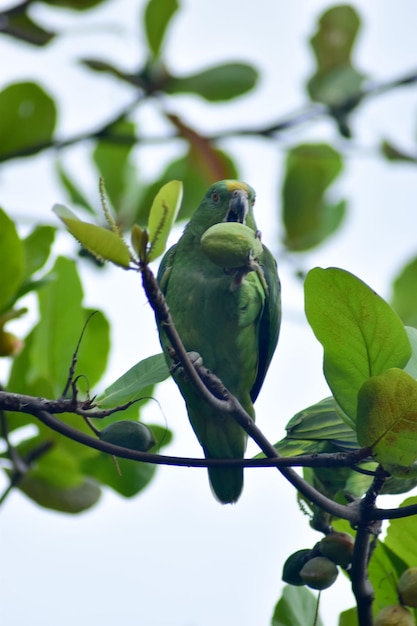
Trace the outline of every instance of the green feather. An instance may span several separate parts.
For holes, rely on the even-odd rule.
[[[234,274],[226,272],[208,259],[200,246],[200,238],[208,228],[223,221],[240,221],[257,231],[253,214],[254,192],[248,185],[235,181],[220,181],[210,188],[192,217],[178,243],[165,254],[158,271],[158,281],[167,301],[175,325],[187,351],[194,351],[200,354],[206,367],[215,373],[254,419],[253,404],[259,393],[277,343],[280,323],[280,287],[275,260],[265,246],[259,262],[259,270],[246,273],[242,280],[236,281]],[[248,436],[232,417],[217,414],[199,395],[180,370],[174,370],[173,376],[185,400],[190,421],[207,458],[243,458]],[[243,468],[223,469],[209,469],[210,483],[217,498],[223,503],[236,502],[243,486]],[[159,327],[160,340],[169,365],[173,365],[168,353],[169,344],[163,329]]]

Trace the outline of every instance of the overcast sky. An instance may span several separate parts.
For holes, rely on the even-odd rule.
[[[319,538],[298,508],[294,492],[274,469],[246,471],[245,490],[237,505],[221,507],[212,497],[204,469],[161,468],[150,488],[131,501],[107,491],[96,508],[75,518],[39,509],[16,491],[1,510],[3,579],[0,592],[3,622],[12,625],[30,623],[44,626],[131,623],[147,626],[267,626],[280,593],[282,564],[292,551],[313,545]],[[243,99],[215,107],[184,96],[174,104],[188,120],[207,132],[234,125],[254,125],[277,119],[305,104],[304,84],[314,69],[307,43],[319,14],[333,3],[316,0],[297,0],[293,2],[218,0],[208,2],[184,1],[170,32],[167,54],[172,69],[186,73],[227,59],[253,62],[263,75],[258,90]],[[337,266],[353,271],[383,296],[389,297],[389,283],[401,266],[417,252],[416,183],[415,167],[385,164],[375,153],[379,141],[385,137],[416,151],[417,90],[409,88],[366,104],[354,120],[355,141],[349,149],[345,172],[331,193],[350,200],[345,229],[319,249],[297,261],[303,268]],[[13,81],[37,79],[60,100],[60,133],[65,136],[99,123],[130,99],[130,92],[106,78],[82,71],[73,58],[104,55],[133,70],[144,54],[135,27],[142,2],[117,0],[90,14],[90,27],[78,33],[72,16],[66,11],[52,19],[67,35],[41,52],[0,39],[1,88]],[[294,267],[278,257],[283,288],[283,322],[279,347],[256,407],[258,424],[273,442],[283,437],[285,423],[297,411],[329,394],[321,369],[322,350],[304,320],[302,288],[294,278]],[[109,383],[140,359],[160,350],[154,321],[135,275],[110,268],[105,274],[83,269],[87,306],[103,308],[112,319],[113,354],[104,383]],[[355,57],[358,67],[375,80],[388,80],[417,68],[415,37],[417,10],[414,0],[364,0],[351,3],[362,12],[363,25]],[[332,125],[324,123],[286,135],[281,147],[251,139],[229,140],[223,144],[237,159],[243,178],[257,190],[256,219],[268,246],[279,254],[280,227],[277,208],[286,145],[307,140],[334,140],[336,136]],[[15,161],[0,170],[1,205],[13,215],[28,221],[55,221],[50,212],[53,203],[67,201],[53,179],[47,155],[32,161]],[[175,438],[168,453],[195,456],[201,455],[176,386],[168,380],[156,394]],[[354,604],[347,583],[340,576],[336,586],[322,596],[323,615],[328,626],[335,624],[337,612]],[[92,196],[97,183],[81,148],[65,153],[64,160]],[[138,167],[151,181],[174,151],[157,148],[136,153]],[[151,402],[144,413],[144,421],[166,423],[159,409]],[[140,120],[151,130],[160,130],[156,116],[149,109]],[[58,241],[58,251],[72,255],[73,243],[64,235]],[[34,6],[40,18],[50,19],[50,10]]]

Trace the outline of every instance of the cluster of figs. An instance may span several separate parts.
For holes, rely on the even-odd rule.
[[[354,545],[354,539],[350,534],[342,532],[330,532],[311,549],[301,549],[290,555],[284,565],[282,576],[283,581],[291,585],[300,586],[304,585],[316,590],[323,590],[333,585],[339,573],[338,566],[348,570],[352,560]],[[417,608],[417,567],[410,567],[402,573],[397,583],[398,603],[385,607],[379,611],[374,620],[374,626],[415,626],[414,614],[406,607]]]

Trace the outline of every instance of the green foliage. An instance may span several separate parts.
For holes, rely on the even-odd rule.
[[[25,254],[23,244],[19,238],[14,224],[4,211],[0,210],[0,267],[2,268],[0,276],[0,312],[4,310],[8,304],[12,303],[14,297],[23,280],[25,271]]]
[[[0,92],[0,160],[17,156],[24,156],[26,148],[31,148],[31,153],[41,150],[51,139],[55,128],[57,112],[55,102],[39,85],[29,82],[12,84]]]
[[[173,180],[167,183],[160,189],[154,199],[150,210],[148,222],[148,232],[149,248],[146,255],[147,261],[151,261],[159,257],[165,250],[167,238],[174,223],[180,207],[182,199],[182,182]]]
[[[319,21],[319,26],[317,32],[311,39],[311,45],[317,61],[317,71],[308,83],[308,89],[311,99],[333,105],[338,103],[347,96],[358,91],[364,78],[362,74],[352,66],[351,56],[353,48],[360,26],[360,17],[352,6],[346,5],[335,6],[324,12]]]
[[[168,27],[169,23],[179,7],[177,0],[150,0],[146,6],[144,17],[144,26],[149,48],[155,58],[160,55],[166,31]]]
[[[282,212],[285,229],[285,243],[288,248],[295,251],[301,251],[309,249],[320,244],[340,226],[344,217],[346,209],[346,201],[340,201],[335,204],[328,202],[325,195],[328,188],[340,174],[343,167],[343,163],[341,155],[331,147],[325,144],[304,144],[291,149],[288,153],[286,160],[286,171],[282,190],[283,204]]]
[[[414,258],[403,268],[401,272],[396,278],[393,284],[392,306],[396,311],[405,324],[415,327],[417,327],[417,291],[415,287],[417,283],[417,258]]]
[[[150,387],[166,379],[169,374],[164,355],[162,353],[147,358],[137,363],[105,390],[105,392],[98,397],[97,402],[101,409],[121,405],[138,400],[145,395],[145,391]]]
[[[374,376],[365,381],[358,394],[357,434],[359,443],[363,446],[372,446],[373,456],[381,465],[393,464],[408,466],[417,460],[417,452],[415,443],[417,430],[417,382],[401,369],[390,369],[378,376]]]
[[[271,626],[304,626],[311,623],[317,609],[317,597],[305,587],[299,587],[287,586],[283,588],[282,596],[275,607],[273,616],[271,622]],[[318,615],[317,620],[314,622],[316,626],[323,626],[323,623]]]
[[[309,272],[305,282],[305,309],[308,320],[316,336],[324,347],[324,374],[336,400],[346,415],[347,422],[353,427],[356,421],[357,395],[363,383],[371,376],[376,376],[391,368],[405,366],[411,355],[410,343],[406,332],[400,320],[390,306],[362,281],[346,271],[335,268],[322,269],[316,268]]]
[[[231,100],[248,92],[255,87],[258,77],[257,71],[252,66],[241,63],[229,63],[222,65],[213,67],[191,75],[180,77],[170,77],[165,86],[166,91],[171,94],[189,93],[197,95],[210,102],[215,102]]]
[[[115,264],[125,268],[129,267],[131,259],[129,249],[119,234],[100,226],[81,221],[68,209],[62,205],[55,205],[53,209],[55,213],[64,223],[70,232],[79,242],[82,246],[100,260],[108,260]]]

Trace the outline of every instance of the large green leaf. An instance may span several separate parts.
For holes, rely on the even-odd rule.
[[[165,91],[172,94],[185,93],[190,93],[198,95],[211,102],[224,101],[232,99],[242,95],[254,88],[258,78],[258,73],[252,66],[241,63],[230,63],[222,65],[216,66],[191,75],[180,77],[171,76],[165,86]]]
[[[417,380],[417,328],[405,326],[406,330],[410,343],[412,351],[411,356],[404,369],[408,374]]]
[[[167,28],[172,18],[179,6],[177,0],[149,0],[146,6],[144,17],[145,32],[149,47],[154,57],[159,57]]]
[[[382,465],[393,464],[408,466],[417,460],[417,381],[401,369],[390,369],[377,376],[373,376],[364,382],[358,394],[357,430],[358,440],[362,447],[371,446],[374,458]]]
[[[169,376],[169,371],[163,353],[146,358],[131,368],[111,385],[106,390],[97,400],[97,404],[102,408],[112,408],[141,398],[145,389],[150,386],[163,381]]]
[[[287,156],[285,177],[282,190],[283,202],[283,220],[285,228],[285,243],[288,248],[298,251],[309,249],[319,244],[337,229],[344,217],[346,206],[345,200],[334,204],[327,201],[325,195],[327,189],[342,171],[343,163],[341,155],[331,147],[325,144],[302,144],[290,150]]]
[[[131,260],[129,250],[121,235],[112,231],[107,228],[79,220],[76,215],[62,205],[54,205],[53,210],[57,216],[61,219],[69,231],[77,240],[81,245],[96,257],[101,260],[107,260],[124,268],[128,268]]]
[[[357,403],[357,395],[364,382],[371,376],[376,376],[391,368],[403,368],[411,356],[411,347],[405,328],[396,314],[386,302],[357,277],[344,270],[336,268],[315,268],[308,273],[305,283],[305,307],[307,318],[318,340],[322,343],[324,350],[324,374],[336,400],[342,409],[349,424],[354,428],[356,419]]]
[[[318,599],[307,587],[285,586],[283,590],[282,595],[275,607],[271,622],[271,626],[305,626],[308,624],[313,624],[313,617],[316,613]],[[317,620],[314,622],[315,626],[324,626],[322,621],[318,615]]]
[[[14,297],[24,278],[24,251],[23,246],[13,222],[4,211],[0,209],[0,309],[0,313]]]
[[[0,92],[0,160],[17,156],[23,156],[27,148],[34,148],[39,146],[39,150],[52,139],[56,121],[56,106],[51,97],[37,84],[28,82],[10,85]]]

